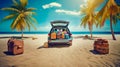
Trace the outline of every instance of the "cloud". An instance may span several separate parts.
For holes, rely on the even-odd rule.
[[[85,4],[88,0],[84,0]]]
[[[54,7],[61,7],[62,5],[56,2],[51,2],[51,3],[43,5],[43,7],[42,5],[43,9],[46,9]]]
[[[69,15],[73,15],[77,16],[81,14],[80,11],[76,12],[78,11],[73,11],[61,9],[58,9],[54,11],[57,13],[63,13]]]
[[[84,8],[88,6],[86,4],[82,4],[81,3],[80,8]]]

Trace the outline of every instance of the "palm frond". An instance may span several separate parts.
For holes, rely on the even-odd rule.
[[[13,5],[16,6],[18,6],[19,5],[17,1],[15,0],[11,0],[13,1]]]
[[[11,25],[12,30],[14,30],[16,26],[19,22],[17,21],[21,20],[21,14],[17,16],[14,20]]]
[[[26,22],[30,24],[30,26],[32,26],[36,31],[36,28],[32,22],[30,17],[27,16],[26,18]]]
[[[106,8],[103,13],[101,18],[100,27],[104,26],[104,24],[107,18],[108,18],[108,14],[110,14],[106,11],[108,10]]]
[[[118,22],[117,17],[118,16],[113,16],[113,24],[117,25],[115,24]]]
[[[27,8],[26,11],[31,11],[36,10],[36,8]]]
[[[88,6],[90,11],[93,10],[95,10],[97,6],[98,7],[102,2],[103,4],[104,0],[88,0],[87,5]]]
[[[107,2],[102,9],[97,13],[96,18],[97,19],[101,17],[102,17],[102,16],[107,5]]]
[[[30,23],[27,19],[26,21],[27,27],[30,32]]]
[[[103,27],[106,19],[107,19],[109,15],[108,6],[109,1],[107,1],[102,9],[97,13],[96,18],[96,19],[98,22],[96,26],[99,27],[97,26]]]
[[[116,17],[119,21],[120,20],[120,12],[116,14]]]
[[[0,10],[10,11],[14,11],[19,13],[21,12],[17,9],[13,8],[9,7],[11,8],[7,7],[9,8],[3,8]]]
[[[14,14],[10,14],[10,15],[4,17],[3,20],[4,21],[12,19],[16,17],[18,15]]]
[[[34,23],[38,24],[37,20],[31,16],[26,16],[31,19],[29,20],[32,21]]]
[[[24,18],[21,18],[21,19],[17,21],[17,24],[11,29],[15,29],[19,31],[20,31],[24,30],[26,26],[26,22]]]
[[[21,6],[24,7],[28,4],[28,0],[20,0]]]
[[[86,28],[89,17],[88,16],[84,16],[81,21],[82,21],[81,23],[81,27],[82,25],[85,29]]]
[[[23,13],[26,15],[36,15],[36,13],[35,12],[27,11]]]
[[[93,24],[97,25],[97,23],[96,16],[94,14],[92,20],[93,18]]]

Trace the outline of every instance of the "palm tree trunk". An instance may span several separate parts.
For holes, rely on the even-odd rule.
[[[92,30],[90,30],[91,38],[93,37],[92,32]]]
[[[110,27],[113,39],[114,40],[116,40],[113,29],[112,24],[113,19],[113,15],[111,13],[110,18]]]
[[[21,36],[23,40],[23,29],[22,31],[22,35]]]

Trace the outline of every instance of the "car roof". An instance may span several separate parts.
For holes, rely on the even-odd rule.
[[[58,26],[64,27],[62,26],[66,27],[70,24],[69,23],[68,21],[59,20],[55,20],[57,21],[52,21],[51,24],[52,27],[60,27]]]

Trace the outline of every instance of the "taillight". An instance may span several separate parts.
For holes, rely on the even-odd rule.
[[[72,40],[69,40],[69,42],[72,42]]]
[[[71,36],[72,36],[71,32],[70,35]]]
[[[47,35],[50,36],[50,33]]]

